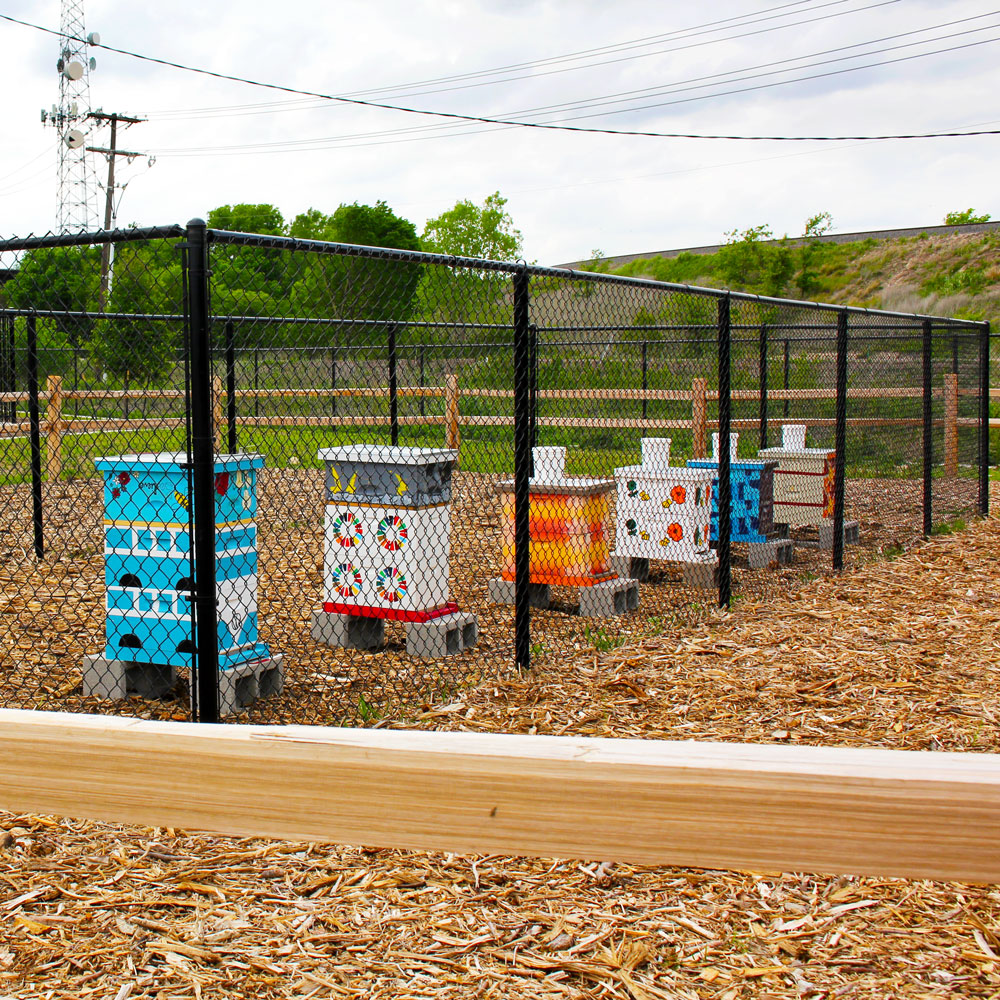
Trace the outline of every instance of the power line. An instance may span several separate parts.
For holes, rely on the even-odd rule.
[[[487,70],[441,78],[438,80],[349,92],[344,97],[372,97],[383,93],[394,99],[416,96],[423,96],[532,79],[657,55],[672,53],[813,23],[898,3],[901,0],[880,0],[876,3],[748,32],[743,32],[681,45],[676,45],[622,58],[589,63],[541,72],[502,77],[465,84],[461,81],[494,74],[505,70]],[[258,105],[238,105],[227,108],[190,109],[193,114],[182,111],[157,113],[156,117],[177,120],[223,116],[233,112],[243,115],[267,114],[279,111],[301,111],[323,106],[302,101],[292,102],[271,102]],[[570,57],[552,57],[547,59],[512,65],[512,69],[544,66]],[[692,37],[705,32],[695,30],[703,25],[650,38],[661,40],[675,36]],[[606,47],[610,51],[625,51],[627,47],[656,44],[656,41],[638,41]],[[459,85],[413,90],[409,88],[423,88],[439,82]],[[775,19],[771,17],[748,20],[738,27]],[[817,9],[846,2],[846,0],[835,0],[813,9]],[[600,52],[604,50],[596,49],[590,52]],[[252,110],[258,108],[269,110]]]
[[[806,136],[675,133],[576,126],[553,123],[528,122],[510,119],[420,109],[328,94],[320,92],[265,82],[205,69],[102,44],[101,48],[128,57],[188,72],[256,87],[347,104],[457,121],[568,132],[646,137],[744,141],[879,141],[901,139],[937,138],[1000,134],[1000,130],[960,132],[932,132],[885,135]],[[960,50],[999,40],[994,38],[895,59],[764,85],[769,87],[906,61],[930,55]],[[0,19],[52,34],[61,33],[0,13]]]

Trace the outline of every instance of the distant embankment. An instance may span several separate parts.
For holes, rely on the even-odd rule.
[[[824,242],[841,243],[858,242],[868,239],[882,240],[918,236],[923,233],[931,235],[962,233],[969,234],[1000,229],[1000,221],[959,225],[943,225],[830,234],[819,236],[814,239]],[[723,245],[707,245],[676,249],[627,254],[602,258],[602,264],[611,268],[616,268],[635,260],[657,257],[672,258],[684,253],[699,255],[717,253]],[[592,262],[588,259],[553,266],[571,269],[585,269]],[[788,242],[793,245],[803,242],[803,237],[789,238]],[[779,240],[763,241],[771,244]]]

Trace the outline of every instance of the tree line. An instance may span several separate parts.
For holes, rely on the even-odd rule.
[[[502,313],[505,278],[492,272],[354,256],[216,241],[210,243],[211,309],[213,316],[265,317],[273,322],[243,323],[258,347],[348,345],[378,339],[389,322],[491,322]],[[37,311],[38,343],[46,371],[66,371],[71,361],[83,362],[102,377],[148,382],[160,379],[175,364],[183,339],[184,292],[180,250],[183,240],[150,240],[118,243],[107,278],[99,246],[31,249],[20,258],[16,275],[0,289],[0,306]],[[479,204],[464,199],[428,222],[419,236],[414,224],[396,213],[384,202],[342,204],[329,214],[311,207],[288,222],[274,204],[223,204],[207,213],[209,229],[506,261],[518,259],[524,242],[498,191]],[[338,328],[274,322],[282,317],[300,320],[337,318]]]

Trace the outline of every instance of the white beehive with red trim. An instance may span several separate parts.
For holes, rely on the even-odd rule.
[[[320,450],[319,457],[326,465],[324,572],[324,610],[328,612],[417,622],[458,610],[449,600],[451,473],[458,453],[453,450],[370,445],[356,445]]]

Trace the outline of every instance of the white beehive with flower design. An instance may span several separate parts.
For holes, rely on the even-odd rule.
[[[615,468],[617,495],[617,510],[615,556],[685,562],[714,563],[717,557],[710,547],[712,471],[669,465],[670,439],[646,439],[642,440],[642,464]]]

